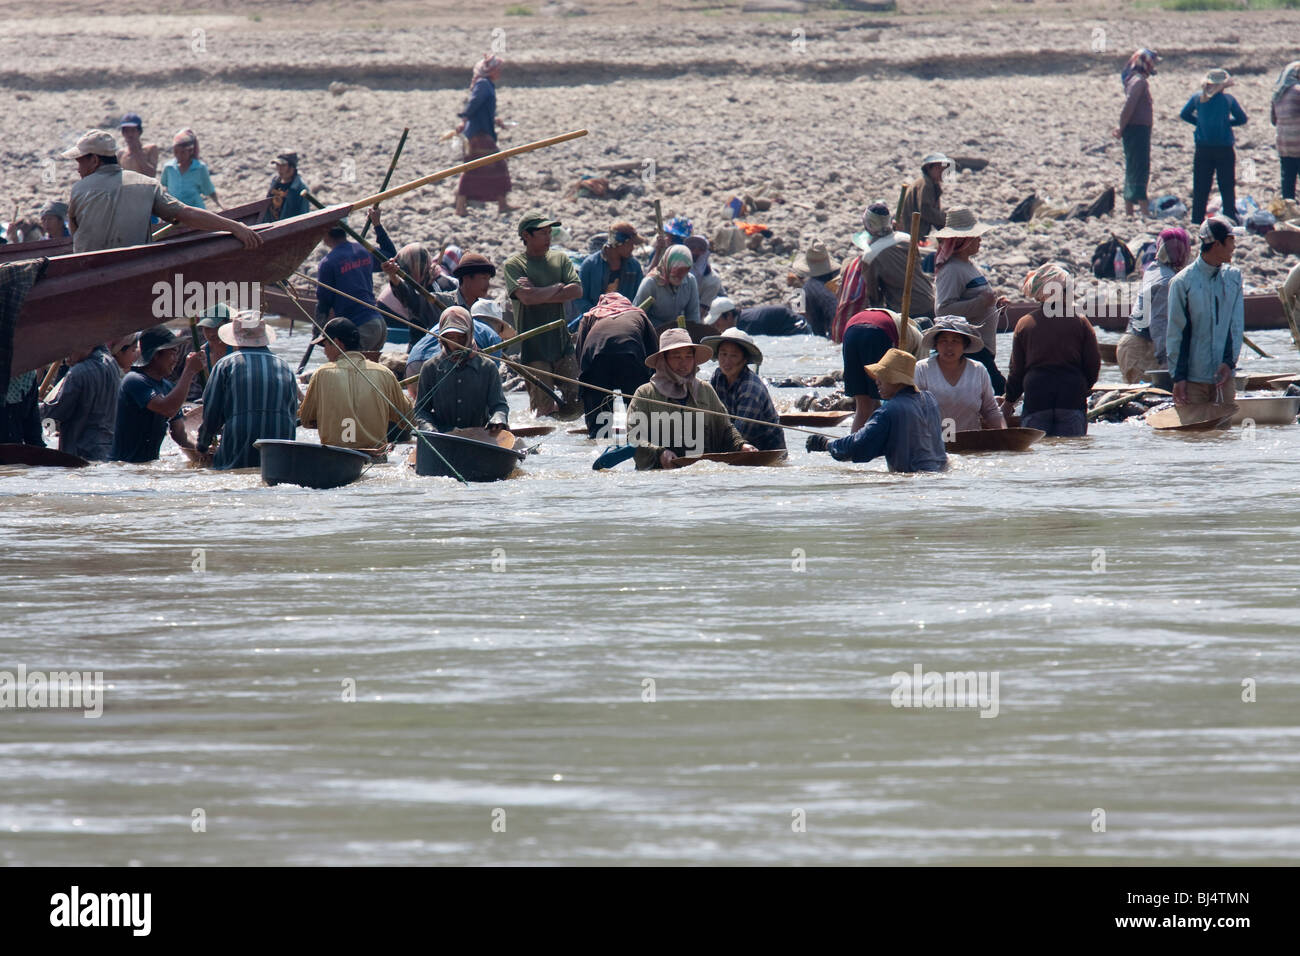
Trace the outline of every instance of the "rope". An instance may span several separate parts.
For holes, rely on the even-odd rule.
[[[496,359],[526,378],[530,373],[545,375],[552,379],[577,385],[581,387],[613,396],[615,391],[567,377],[554,372],[541,370],[507,359],[501,354]],[[368,303],[330,286],[302,272],[294,272],[299,276],[342,297],[371,308],[395,319],[401,323],[435,336],[442,342],[444,336],[433,330],[428,330],[395,314],[376,304]],[[814,435],[824,436],[826,433],[799,426],[785,425],[716,411],[704,408],[695,408],[693,411],[725,418],[729,421],[740,421],[769,426],[775,424],[782,429]],[[631,397],[628,401],[638,401],[680,410],[683,406],[676,403],[645,397]]]

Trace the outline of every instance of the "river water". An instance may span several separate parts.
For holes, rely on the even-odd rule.
[[[103,671],[103,717],[86,720],[78,710],[0,709],[0,861],[8,864],[997,863],[1286,863],[1300,855],[1300,732],[1298,426],[1170,437],[1135,422],[1094,425],[1089,439],[1044,441],[1027,454],[954,457],[945,475],[902,476],[806,454],[796,432],[788,465],[758,470],[704,464],[672,473],[592,472],[597,444],[557,431],[510,481],[470,486],[417,476],[396,457],[351,487],[326,492],[263,486],[257,473],[196,472],[167,441],[162,461],[146,466],[102,464],[80,471],[0,468],[2,669]],[[896,707],[902,679],[915,670],[997,676],[995,706]],[[766,376],[816,374],[839,365],[838,350],[822,339],[763,339]],[[1251,372],[1300,368],[1285,332],[1253,336],[1279,359],[1243,361]],[[295,362],[306,338],[300,331],[276,349]]]

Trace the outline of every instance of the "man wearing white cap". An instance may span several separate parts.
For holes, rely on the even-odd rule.
[[[1235,247],[1235,237],[1231,223],[1221,215],[1203,220],[1198,234],[1201,244],[1200,255],[1170,281],[1168,293],[1168,324],[1166,344],[1175,402],[1181,404],[1232,402],[1235,396],[1234,375],[1244,336],[1244,298],[1241,272],[1230,264]]]
[[[211,465],[219,470],[260,466],[260,451],[252,444],[259,439],[294,440],[300,396],[293,369],[268,349],[277,337],[258,312],[244,309],[218,329],[219,338],[234,350],[218,361],[214,367],[203,397],[203,422],[198,435],[198,451],[206,453],[217,434],[221,439]]]
[[[205,210],[187,206],[169,195],[156,180],[120,167],[114,136],[101,130],[89,130],[75,145],[62,153],[62,157],[76,160],[81,180],[72,188],[67,217],[72,228],[74,252],[79,253],[148,243],[151,235],[151,216],[200,230],[231,233],[250,249],[262,245],[262,239],[248,227]]]

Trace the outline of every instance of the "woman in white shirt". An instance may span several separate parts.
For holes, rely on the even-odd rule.
[[[1006,423],[996,400],[988,372],[980,362],[968,359],[966,355],[978,353],[985,347],[979,332],[957,316],[940,316],[923,335],[921,354],[926,355],[932,348],[938,353],[917,363],[915,374],[916,389],[931,391],[939,404],[946,440],[951,440],[950,432],[1006,428]]]

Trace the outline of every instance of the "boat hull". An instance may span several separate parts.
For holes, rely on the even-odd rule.
[[[260,453],[260,468],[263,480],[267,485],[290,484],[316,489],[327,489],[345,486],[358,480],[366,468],[373,460],[370,455],[360,451],[334,446],[307,442],[262,439],[253,443]]]
[[[500,480],[509,476],[526,456],[522,453],[499,445],[451,434],[421,430],[416,441],[416,473],[422,476],[463,478],[468,481],[481,482]]]

